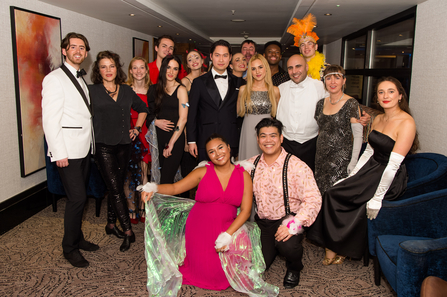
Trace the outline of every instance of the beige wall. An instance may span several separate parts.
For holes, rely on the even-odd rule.
[[[0,0],[0,7],[0,47],[3,57],[0,61],[0,106],[0,190],[0,203],[46,180],[46,173],[44,169],[25,178],[20,177],[20,161],[17,128],[16,102],[15,93],[13,59],[11,39],[10,18],[10,5],[61,18],[62,36],[72,31],[82,33],[88,38],[91,48],[88,59],[84,62],[83,67],[89,72],[92,62],[99,51],[104,50],[112,50],[121,56],[127,74],[127,66],[132,57],[132,37],[136,37],[150,41],[150,48],[152,48],[152,36],[144,34],[108,23],[40,2],[36,0]]]
[[[428,152],[434,152],[447,155],[447,95],[445,89],[447,82],[447,55],[445,51],[447,47],[447,36],[444,31],[447,25],[447,1],[443,0],[430,0],[417,6],[416,23],[412,75],[410,97],[410,107],[414,116],[419,134],[419,138],[421,143],[421,151]]]

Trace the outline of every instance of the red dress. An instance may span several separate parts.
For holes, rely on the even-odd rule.
[[[188,216],[185,227],[185,240],[186,256],[183,265],[178,268],[183,276],[183,284],[196,286],[201,288],[215,290],[224,290],[230,286],[225,274],[218,254],[215,249],[215,241],[221,232],[225,232],[233,222],[237,216],[237,209],[240,205],[242,201],[244,186],[243,167],[236,165],[233,171],[226,189],[224,191],[216,173],[213,165],[210,161],[207,165],[207,170],[199,185],[195,199],[196,201]]]
[[[146,125],[142,125],[141,130],[141,134],[140,132],[138,136],[141,143],[141,149],[143,161],[148,164],[151,160],[150,152],[149,149],[149,145],[145,138],[145,136],[147,133],[147,127]],[[131,110],[131,128],[135,127],[136,121],[137,123],[138,113],[132,109]],[[146,107],[148,105],[147,100],[147,95],[145,94],[137,94],[141,99],[142,101],[146,103]]]

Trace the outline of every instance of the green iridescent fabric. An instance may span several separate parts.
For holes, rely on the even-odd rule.
[[[145,253],[147,264],[147,288],[150,296],[176,296],[182,284],[182,276],[178,269],[182,264],[186,254],[185,249],[185,226],[188,215],[195,202],[194,200],[163,195],[156,193],[150,202],[146,204],[145,243]],[[255,223],[246,222],[232,237],[233,242],[230,246],[230,250],[219,254],[222,266],[228,280],[233,289],[251,296],[278,296],[279,288],[264,282],[262,276],[265,269],[265,265],[261,250],[260,237],[260,230]]]

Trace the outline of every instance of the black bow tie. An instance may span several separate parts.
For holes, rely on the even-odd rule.
[[[87,74],[85,70],[83,69],[82,69],[76,72],[77,79],[78,78],[81,76],[83,76]]]
[[[226,79],[227,77],[227,75],[217,75],[217,73],[214,77],[214,79],[218,79],[221,78]]]

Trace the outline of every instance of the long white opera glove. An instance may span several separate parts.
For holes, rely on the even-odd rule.
[[[351,123],[351,127],[354,140],[353,141],[352,153],[350,162],[347,168],[347,173],[349,174],[352,172],[356,165],[358,160],[363,140],[363,126],[359,123]]]
[[[226,232],[222,232],[218,237],[215,242],[215,248],[218,249],[223,247],[225,246],[227,247],[223,250],[228,252],[229,248],[230,243],[231,245],[232,240],[232,236]]]
[[[374,152],[373,148],[371,147],[369,143],[368,143],[366,148],[365,150],[358,161],[356,165],[349,175],[348,177],[341,179],[334,183],[334,185],[335,185],[350,177],[354,175],[364,166],[366,162],[370,159]]]
[[[373,197],[368,201],[366,206],[367,208],[367,217],[371,220],[376,218],[382,205],[382,201],[385,195],[394,179],[396,173],[405,157],[397,153],[392,152],[388,163],[382,175],[380,182],[376,191]]]

